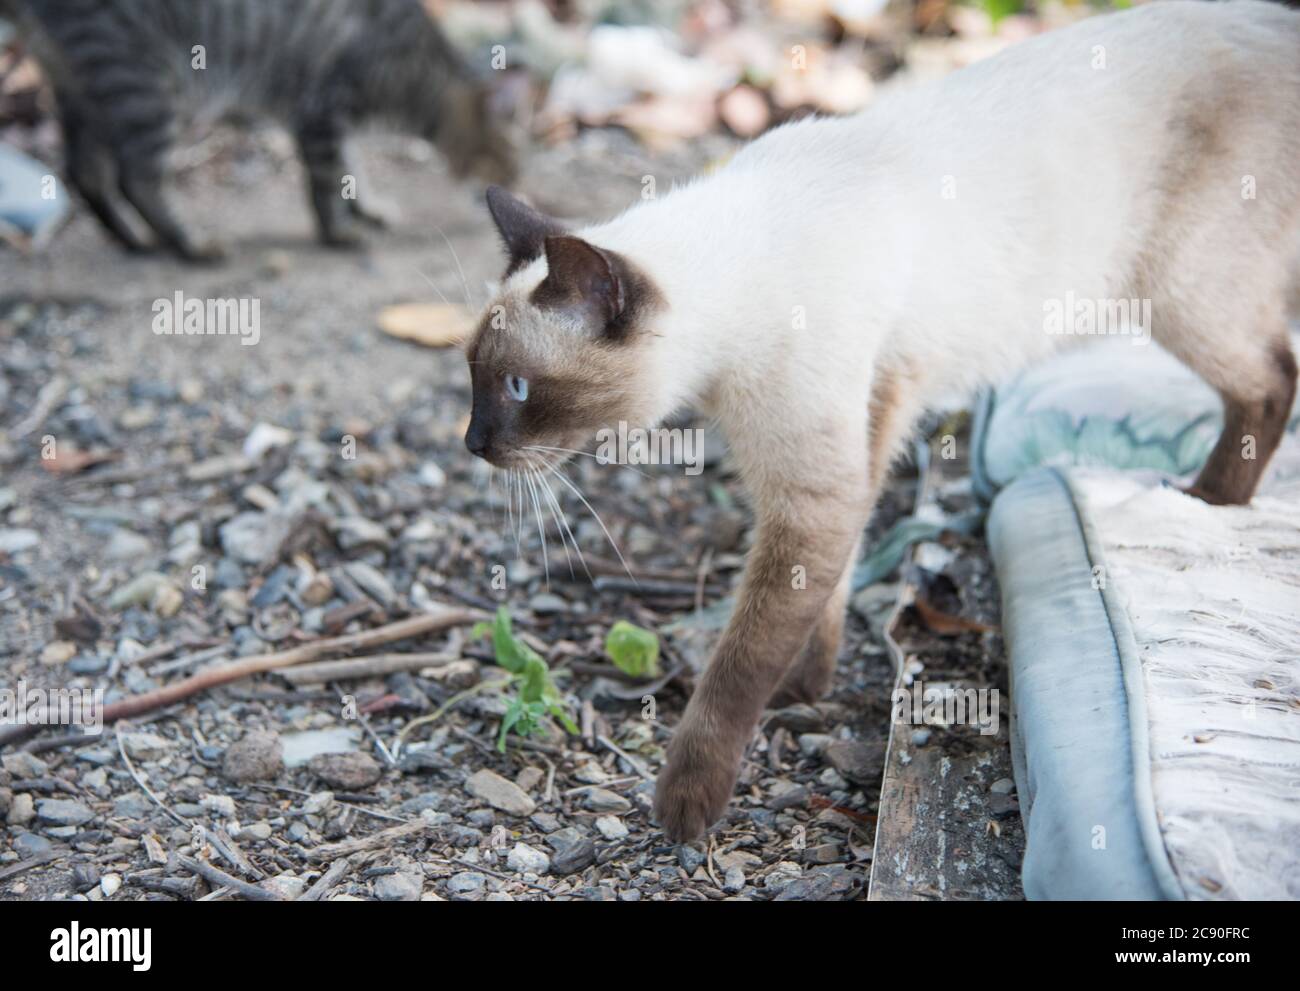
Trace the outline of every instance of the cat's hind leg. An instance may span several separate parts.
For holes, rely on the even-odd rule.
[[[318,235],[322,243],[334,247],[356,247],[363,241],[356,221],[375,222],[359,203],[356,174],[349,169],[344,151],[341,127],[334,120],[306,120],[296,127],[296,138],[307,176],[310,201],[317,221]]]
[[[856,550],[816,623],[808,640],[792,666],[787,672],[769,703],[769,707],[781,707],[795,703],[813,704],[828,693],[832,685],[845,621],[845,612],[850,591],[852,574],[857,558]]]
[[[1212,504],[1248,504],[1274,452],[1283,437],[1297,387],[1297,365],[1283,320],[1279,319],[1258,330],[1253,329],[1222,342],[1200,342],[1185,335],[1160,341],[1220,393],[1224,411],[1224,429],[1188,493]]]
[[[217,242],[196,240],[183,227],[167,201],[164,189],[164,173],[162,169],[146,169],[136,168],[119,175],[119,182],[122,194],[145,220],[165,245],[183,260],[195,263],[210,263],[222,260],[226,254]]]
[[[116,184],[115,167],[109,149],[100,142],[86,126],[77,112],[65,101],[60,101],[65,108],[61,119],[68,179],[105,230],[128,251],[136,253],[149,251],[153,248],[136,230],[121,210],[116,198]]]
[[[114,108],[115,126],[114,152],[119,189],[124,197],[152,229],[162,244],[184,260],[197,263],[208,263],[221,260],[224,256],[222,248],[215,242],[196,239],[184,227],[171,208],[165,190],[167,176],[166,157],[172,142],[174,124],[171,114],[152,101],[129,100],[124,97]]]

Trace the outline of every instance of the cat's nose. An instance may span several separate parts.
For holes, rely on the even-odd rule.
[[[481,458],[486,458],[490,445],[490,438],[487,430],[479,423],[472,421],[467,431],[465,438],[466,446],[470,453]]]

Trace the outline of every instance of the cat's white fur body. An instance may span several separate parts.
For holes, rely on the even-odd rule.
[[[928,404],[1001,377],[1079,338],[1048,333],[1044,308],[1048,301],[1154,297],[1157,325],[1175,292],[1208,333],[1237,325],[1218,339],[1226,368],[1244,374],[1230,353],[1256,285],[1300,272],[1300,15],[1252,0],[1223,4],[1176,1],[1088,21],[1041,36],[934,83],[891,95],[853,118],[807,120],[777,129],[744,149],[726,167],[579,234],[594,244],[624,253],[651,275],[669,301],[645,377],[659,389],[659,414],[694,403],[736,427],[772,407],[789,427],[791,417],[824,418],[833,407],[861,416],[876,364],[906,363],[910,397]],[[1171,259],[1165,285],[1144,285],[1135,278],[1146,251],[1168,233],[1181,240],[1187,258]],[[1224,155],[1206,176],[1179,159],[1199,152]],[[1199,125],[1226,149],[1182,149]],[[1167,216],[1169,195],[1189,200],[1189,215]],[[546,263],[541,259],[518,277],[526,284],[542,280]],[[1269,249],[1250,234],[1264,231],[1284,242]],[[1255,177],[1256,199],[1242,197],[1247,175]],[[1190,179],[1178,189],[1180,168]]]

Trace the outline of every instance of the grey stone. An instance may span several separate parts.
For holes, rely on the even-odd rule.
[[[622,796],[607,789],[593,787],[587,789],[583,801],[584,807],[595,812],[625,812],[631,809],[631,802]]]
[[[383,774],[383,767],[367,753],[351,752],[352,753],[322,754],[311,759],[306,766],[329,787],[345,791],[356,791],[368,788],[380,780]]]
[[[226,778],[237,783],[245,783],[268,780],[278,776],[283,766],[283,751],[279,738],[275,733],[264,731],[254,731],[247,734],[240,740],[228,747],[223,757],[222,772]]]
[[[763,880],[763,887],[770,891],[780,891],[802,876],[802,870],[798,864],[788,861],[782,861],[775,865],[766,875]]]
[[[37,546],[40,542],[40,537],[36,530],[12,528],[0,528],[0,551],[8,555],[13,555]]]
[[[557,851],[551,859],[552,870],[557,874],[566,875],[578,872],[594,863],[596,855],[594,843],[590,838],[581,835],[576,840]]]
[[[538,615],[549,615],[568,611],[570,607],[568,602],[553,593],[542,592],[531,597],[529,601],[529,608]]]
[[[56,826],[81,826],[94,818],[94,812],[84,804],[75,800],[57,799],[42,799],[36,802],[36,812],[39,822]]]
[[[305,879],[289,874],[282,874],[260,881],[258,886],[275,893],[286,899],[295,899],[305,891],[307,886]]]
[[[235,834],[235,839],[242,842],[263,842],[271,837],[273,830],[269,823],[263,822],[256,822],[243,827]]]
[[[627,826],[617,816],[607,815],[596,818],[595,825],[597,830],[606,840],[617,841],[625,839],[630,834]]]
[[[362,561],[354,561],[344,565],[344,572],[368,595],[374,599],[386,610],[390,610],[397,604],[399,596],[392,584],[378,569]]]
[[[839,773],[849,780],[858,784],[875,784],[880,781],[883,771],[886,741],[882,740],[869,744],[854,740],[838,740],[827,746],[825,751],[826,757]]]
[[[465,788],[468,793],[500,811],[516,816],[529,816],[535,811],[535,801],[515,784],[492,771],[486,768],[478,771],[465,781]]]
[[[167,577],[160,572],[146,571],[136,576],[115,590],[108,600],[109,607],[117,612],[133,606],[147,606],[161,587],[169,584]]]
[[[53,850],[53,844],[45,837],[29,832],[21,832],[13,841],[13,848],[19,855],[21,859],[28,860],[48,854]]]
[[[703,865],[706,859],[705,853],[688,844],[682,844],[677,847],[677,855],[679,864],[688,874],[692,874]]]
[[[267,566],[279,558],[281,546],[291,531],[294,523],[294,515],[283,511],[273,510],[266,512],[251,511],[240,513],[233,517],[220,528],[219,535],[222,548],[226,555],[241,563],[261,567]]]
[[[412,873],[400,871],[392,874],[383,875],[376,879],[373,886],[375,897],[382,901],[419,901],[422,891],[422,878]]]
[[[128,755],[134,760],[147,761],[154,760],[164,756],[171,751],[174,745],[170,740],[156,734],[145,732],[128,732],[120,735],[121,742]]]
[[[75,890],[83,892],[99,885],[101,877],[98,867],[94,864],[83,862],[78,862],[72,866],[72,877]]]
[[[463,871],[452,876],[447,882],[447,889],[454,894],[465,894],[483,889],[487,880],[486,876],[480,873],[471,871]]]
[[[793,807],[800,807],[806,805],[809,795],[806,787],[790,782],[782,782],[773,788],[772,792],[764,802],[765,807],[773,811],[779,811]]]
[[[725,890],[731,893],[736,893],[740,891],[744,888],[746,881],[745,875],[743,870],[739,865],[735,865],[725,871],[723,886]]]
[[[111,535],[103,553],[107,560],[118,563],[130,563],[149,556],[153,553],[153,544],[148,538],[127,529],[116,528]]]
[[[814,707],[803,703],[797,703],[777,710],[767,719],[767,725],[774,727],[782,727],[795,734],[820,732],[825,726],[824,716]]]
[[[200,806],[212,814],[229,819],[236,814],[236,805],[234,799],[229,796],[209,794],[203,796],[200,800]]]
[[[857,892],[864,883],[864,876],[839,864],[815,869],[785,886],[774,900],[779,901],[838,901],[845,900]]]
[[[385,527],[361,516],[347,516],[337,520],[334,525],[335,537],[340,547],[346,552],[369,546],[387,548],[392,540]]]
[[[303,765],[318,755],[350,752],[355,751],[362,737],[362,730],[356,726],[338,726],[324,729],[287,733],[281,737],[285,767],[293,768]]]
[[[522,842],[517,842],[510,852],[507,858],[507,866],[512,870],[522,873],[546,874],[550,869],[550,859],[547,854]]]
[[[48,770],[48,765],[45,761],[34,755],[23,751],[14,752],[0,757],[0,765],[15,778],[35,778],[45,776]]]

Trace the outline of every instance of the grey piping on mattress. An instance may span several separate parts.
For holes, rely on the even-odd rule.
[[[1133,778],[1134,798],[1140,832],[1154,876],[1165,897],[1172,900],[1182,900],[1187,897],[1170,862],[1160,831],[1152,788],[1150,743],[1143,669],[1126,607],[1119,600],[1114,581],[1103,581],[1099,591],[1120,661],[1126,698],[1131,751],[1134,770]],[[1051,467],[1051,472],[1063,486],[1073,508],[1090,564],[1103,569],[1103,574],[1109,575],[1101,539],[1093,523],[1081,510],[1081,496],[1067,473]]]

